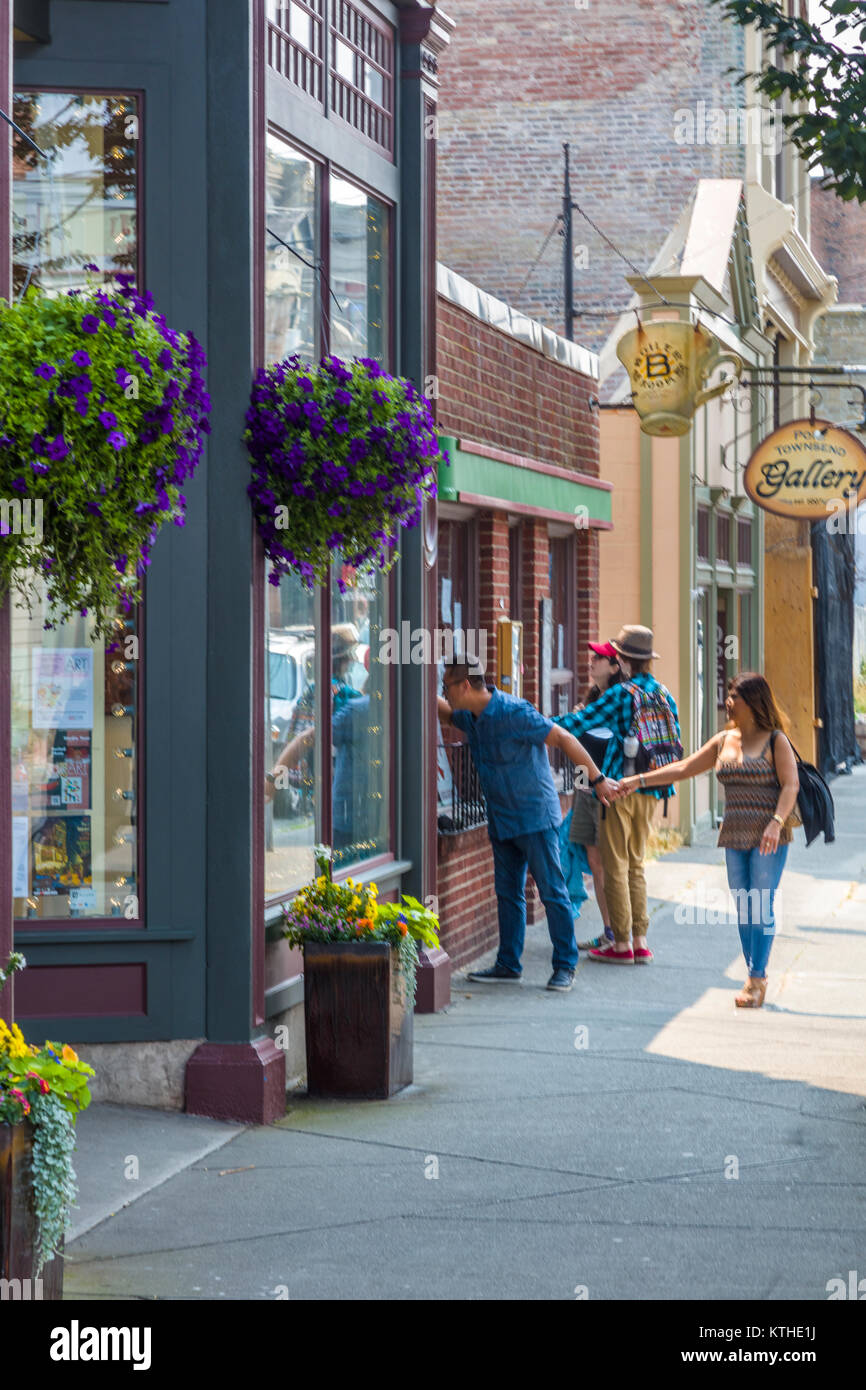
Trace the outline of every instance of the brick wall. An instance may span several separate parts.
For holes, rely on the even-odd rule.
[[[811,187],[811,248],[822,267],[839,280],[838,303],[866,304],[866,205],[846,203],[813,180]],[[862,355],[853,360],[860,362],[864,360]]]
[[[866,307],[856,306],[852,308],[832,307],[818,319],[814,331],[815,352],[814,359],[816,363],[831,365],[854,365],[866,363]],[[837,408],[845,398],[842,392],[837,391],[831,394],[828,390],[825,397]],[[861,410],[858,395],[856,405],[845,410],[845,418],[853,420],[855,411]]]
[[[440,296],[437,305],[437,373],[439,384],[437,419],[439,430],[597,477],[599,473],[599,415],[589,408],[589,398],[597,394],[597,382],[557,362],[486,323]]]
[[[499,511],[486,511],[479,514],[478,525],[479,544],[478,551],[478,619],[480,631],[487,633],[487,670],[491,682],[496,683],[498,679],[497,651],[495,637],[498,619],[509,615],[509,527],[506,513]],[[502,598],[507,607],[503,610],[499,605]]]
[[[447,9],[457,25],[449,48],[440,61],[438,169],[438,254],[441,261],[483,288],[562,333],[563,329],[562,239],[555,234],[524,288],[524,280],[562,206],[562,143],[571,143],[572,196],[640,269],[646,269],[701,177],[743,177],[746,148],[736,144],[679,144],[675,138],[679,110],[697,111],[697,102],[735,112],[745,99],[728,67],[743,68],[744,32],[703,0],[592,0],[584,7],[567,0],[448,0]],[[575,287],[577,310],[596,311],[628,302],[627,268],[579,215],[575,214]],[[613,321],[606,317],[577,317],[575,335],[579,342],[598,348]]]

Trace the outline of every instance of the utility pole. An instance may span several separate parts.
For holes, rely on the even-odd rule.
[[[565,337],[569,340],[574,341],[573,225],[572,216],[573,207],[571,198],[570,181],[569,144],[564,142],[564,187],[563,202],[564,276]]]

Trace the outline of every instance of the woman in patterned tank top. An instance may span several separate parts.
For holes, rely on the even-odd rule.
[[[740,1007],[759,1008],[763,1004],[767,986],[766,971],[775,929],[774,900],[785,864],[792,835],[799,784],[795,754],[785,732],[787,723],[763,674],[745,671],[731,680],[726,703],[729,725],[691,756],[651,773],[619,779],[620,794],[626,794],[639,786],[659,786],[686,779],[714,768],[725,790],[725,812],[717,845],[725,849],[728,881],[737,909],[740,938],[749,977],[734,1002]]]

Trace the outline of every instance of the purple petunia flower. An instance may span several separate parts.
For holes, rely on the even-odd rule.
[[[92,501],[87,503],[87,510],[93,515],[101,517],[102,513],[101,506],[97,503]]]
[[[102,316],[102,320],[108,328],[113,328],[116,326],[117,321],[115,313],[110,307],[103,308]]]
[[[338,404],[347,406],[351,404],[353,399],[352,394],[348,391],[342,388],[337,388],[334,393],[334,401]]]
[[[350,427],[348,422],[345,417],[340,416],[334,419],[333,424],[334,431],[339,434],[345,434],[349,432]]]
[[[46,444],[44,451],[47,457],[56,460],[61,460],[69,454],[70,449],[61,433],[51,441]]]
[[[157,359],[159,366],[166,370],[171,370],[174,364],[174,358],[172,353],[169,348],[164,348],[159,353]]]
[[[117,419],[113,412],[107,411],[102,411],[99,416],[99,421],[106,430],[112,430],[116,428],[118,423]]]
[[[71,360],[77,367],[84,368],[91,366],[91,358],[88,352],[83,349],[79,349],[72,354]]]
[[[56,373],[56,368],[47,362],[41,362],[34,370],[34,375],[45,380],[50,380]]]
[[[115,379],[118,385],[124,390],[132,379],[131,375],[125,367],[118,367],[115,371]]]
[[[118,430],[112,430],[106,437],[106,441],[114,450],[119,450],[126,447],[128,442],[123,433]]]
[[[115,558],[114,565],[119,574],[123,575],[126,571],[128,563],[128,558],[126,554],[123,554]]]
[[[98,332],[100,325],[100,321],[94,314],[88,314],[84,316],[81,325],[82,332],[93,335]]]
[[[41,475],[47,474],[50,470],[48,465],[39,461],[33,461],[31,467],[34,474]]]

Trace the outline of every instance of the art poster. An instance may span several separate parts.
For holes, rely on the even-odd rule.
[[[90,819],[86,816],[48,816],[34,827],[31,839],[32,849],[32,895],[68,895],[71,890],[92,887]]]
[[[32,705],[31,728],[39,729],[91,730],[93,726],[93,706],[94,652],[92,648],[34,648],[32,655]]]
[[[91,803],[91,735],[89,730],[57,730],[51,740],[45,761],[31,767],[30,808],[34,811],[62,808],[90,809]]]

